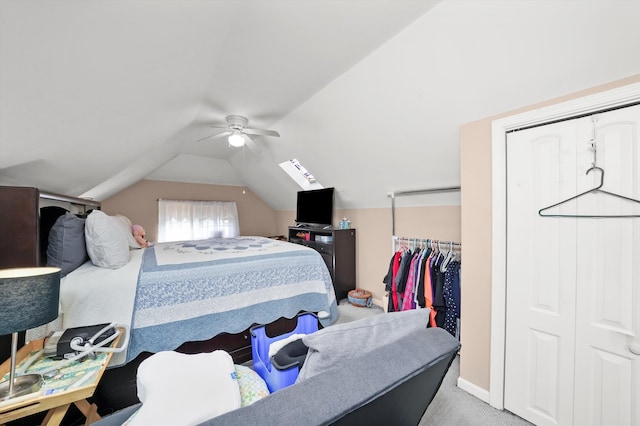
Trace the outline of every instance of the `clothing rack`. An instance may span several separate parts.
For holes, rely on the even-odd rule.
[[[461,190],[461,186],[453,186],[449,187],[444,187],[424,189],[391,192],[386,195],[391,198],[392,216],[392,234],[395,235],[395,198],[399,196],[404,196],[419,195],[436,193],[445,192],[455,192]]]
[[[458,242],[437,240],[433,239],[417,238],[411,238],[393,235],[392,238],[392,252],[395,252],[403,245],[413,249],[417,247],[426,247],[432,244],[437,244],[441,250],[445,250],[452,249],[457,251],[461,251],[462,244]]]
[[[410,309],[429,308],[429,326],[443,328],[456,338],[460,337],[461,263],[461,244],[456,242],[419,238],[410,238],[399,236],[392,236],[393,252],[384,280],[385,290],[388,297],[387,304],[387,311],[405,311]]]

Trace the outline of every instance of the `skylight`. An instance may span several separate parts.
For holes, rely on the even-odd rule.
[[[303,190],[318,189],[324,188],[315,178],[315,177],[302,166],[296,158],[278,164]]]

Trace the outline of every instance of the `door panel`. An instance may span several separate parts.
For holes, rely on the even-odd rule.
[[[630,352],[628,346],[639,331],[634,324],[638,314],[638,294],[640,290],[640,272],[637,264],[640,257],[640,219],[583,219],[578,222],[578,245],[576,277],[578,284],[576,316],[576,370],[581,372],[576,377],[574,425],[639,425],[640,421],[636,407],[640,405],[640,357]],[[640,117],[640,107],[634,107],[598,116],[598,162],[606,170],[603,189],[629,197],[640,198],[640,153],[637,136],[637,122]],[[599,195],[585,199],[597,211],[607,211],[613,214],[640,214],[640,205],[615,197]]]
[[[572,364],[574,355],[575,303],[575,221],[567,223],[540,220],[537,213],[542,206],[551,204],[575,191],[575,157],[565,153],[572,152],[575,138],[575,125],[568,122],[553,129],[539,128],[517,133],[509,136],[507,153],[509,166],[507,212],[508,216],[507,243],[508,248],[506,349],[505,364],[505,408],[538,425],[553,425],[570,423],[573,410],[571,393],[574,373],[573,368],[562,368]]]
[[[530,373],[532,380],[529,380],[527,408],[539,415],[555,420],[558,416],[558,403],[559,375],[554,373],[558,372],[558,360],[557,356],[560,344],[560,339],[555,335],[546,333],[536,330],[529,330],[530,337],[528,346],[530,351],[528,358],[529,364],[525,369]]]
[[[507,296],[505,363],[505,408],[538,425],[640,425],[640,357],[628,348],[636,346],[635,353],[640,351],[640,219],[544,218],[538,215],[539,209],[593,188],[603,180],[603,190],[633,198],[640,198],[640,151],[638,137],[640,106],[600,114],[596,119],[596,156],[590,144],[594,137],[592,117],[582,118],[508,134],[507,142]],[[556,207],[548,213],[571,214],[640,214],[640,204],[600,192],[592,193]],[[597,170],[589,170],[594,164],[604,169],[604,176]]]

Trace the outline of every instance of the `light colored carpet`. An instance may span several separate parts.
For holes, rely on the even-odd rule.
[[[531,426],[532,424],[508,411],[497,410],[488,404],[457,387],[457,380],[459,376],[459,355],[454,360],[444,379],[442,384],[435,397],[427,409],[418,426],[428,426],[433,425],[442,426],[446,425],[465,426],[482,426],[486,425],[497,426]]]
[[[375,304],[371,308],[354,306],[349,303],[347,299],[342,299],[338,304],[339,317],[334,324],[346,323],[373,315],[384,313],[383,309]]]
[[[438,392],[420,421],[419,426],[428,426],[432,425],[443,426],[482,426],[486,425],[507,426],[532,426],[530,423],[507,411],[500,411],[463,390],[457,387],[457,380],[459,376],[459,356],[457,356],[448,371]],[[348,299],[342,299],[338,305],[340,315],[335,324],[348,322],[369,316],[384,313],[382,308],[375,305],[371,308],[356,307],[348,303]]]

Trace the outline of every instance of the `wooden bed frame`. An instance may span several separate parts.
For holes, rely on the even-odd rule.
[[[31,187],[0,186],[0,268],[42,266],[46,264],[46,244],[50,230],[62,210],[56,211],[55,207],[70,210],[75,213],[101,208],[100,203],[96,201],[47,192]],[[124,366],[107,369],[94,395],[102,415],[120,409],[138,402],[136,384],[136,376],[138,365],[152,353],[143,353]],[[209,352],[219,349],[227,351],[233,358],[235,363],[240,364],[251,360],[251,342],[249,329],[237,334],[222,333],[206,341],[184,343],[175,350],[185,353],[196,353]],[[273,336],[292,331],[296,325],[295,319],[282,318],[266,326],[267,334]],[[10,336],[0,336],[0,361],[10,357]],[[54,207],[46,214],[40,215],[43,207]],[[24,332],[20,344],[24,345]]]

